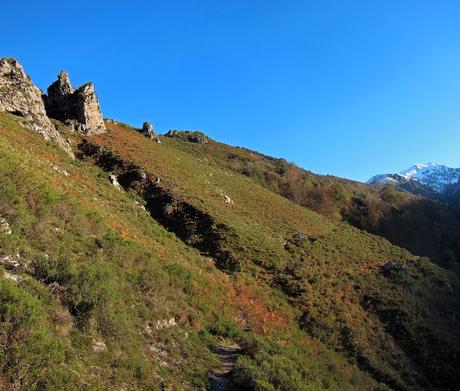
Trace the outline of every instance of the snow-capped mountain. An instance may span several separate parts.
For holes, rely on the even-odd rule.
[[[460,186],[460,168],[453,168],[443,165],[435,163],[427,163],[425,164],[417,163],[412,166],[398,173],[377,175],[371,178],[367,183],[370,184],[392,184],[401,189],[417,194],[438,198],[445,198],[454,193],[458,193]]]

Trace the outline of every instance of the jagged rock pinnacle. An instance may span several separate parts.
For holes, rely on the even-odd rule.
[[[57,80],[48,87],[46,101],[46,111],[49,117],[57,119],[72,125],[74,129],[88,134],[101,133],[105,131],[105,127],[97,96],[92,83],[87,83],[75,90],[71,83],[67,72],[61,70]]]
[[[31,80],[24,71],[20,63],[16,59],[10,58],[0,58],[0,112],[7,112],[21,116],[23,125],[41,134],[45,139],[54,141],[61,147],[71,156],[74,156],[69,145],[56,129],[47,116],[42,98],[42,92],[33,84]]]
[[[146,120],[143,124],[142,133],[146,136],[152,138],[154,138],[153,137],[155,133],[154,128],[151,122],[147,121]]]
[[[58,76],[58,80],[57,82],[59,86],[61,93],[66,95],[68,94],[72,94],[75,90],[72,85],[69,78],[69,74],[66,71],[62,70]]]

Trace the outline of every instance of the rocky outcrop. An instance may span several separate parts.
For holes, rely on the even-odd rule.
[[[66,116],[66,112],[68,112],[70,108],[66,106],[68,106],[68,96],[73,94],[75,90],[71,84],[70,80],[67,73],[65,71],[61,71],[61,72],[58,76],[58,80],[57,80],[49,86],[47,90],[48,94],[45,98],[46,104],[46,110],[47,114],[51,117],[60,119],[64,120]]]
[[[12,231],[10,225],[7,220],[2,217],[0,217],[0,234],[8,235],[12,234]]]
[[[86,134],[95,134],[104,132],[106,128],[104,124],[99,102],[92,83],[87,83],[75,90],[71,83],[67,72],[61,70],[57,80],[48,87],[47,94],[45,98],[46,107],[46,111],[49,117],[57,119],[71,125],[76,131],[80,131]]]
[[[151,122],[147,121],[146,120],[143,124],[143,125],[142,129],[139,130],[141,134],[145,135],[144,136],[153,140],[157,143],[161,143],[161,141],[159,137],[155,134],[155,130]]]
[[[14,270],[19,269],[21,265],[19,261],[21,255],[17,254],[15,255],[17,256],[5,255],[1,256],[0,259],[0,265],[1,265],[8,269]]]
[[[93,339],[93,343],[92,347],[94,352],[97,353],[105,352],[107,349],[107,347],[104,341],[95,339]]]
[[[155,131],[153,126],[151,122],[147,121],[143,123],[142,134],[144,134],[146,137],[153,138],[155,134]]]
[[[70,155],[73,156],[71,149],[68,143],[56,129],[47,116],[42,98],[42,92],[33,84],[31,80],[24,71],[21,65],[16,59],[10,58],[0,58],[0,112],[7,112],[22,117],[21,122],[25,127],[37,132],[47,140],[52,140],[62,148]]]
[[[386,263],[381,267],[381,271],[384,275],[389,277],[395,275],[403,275],[407,274],[407,270],[403,265],[399,263],[395,263],[391,261],[390,261]]]
[[[182,131],[176,130],[169,130],[165,135],[166,137],[180,139],[178,140],[186,141],[199,144],[204,144],[208,143],[208,139],[206,135],[203,133],[199,131],[194,131],[186,130]]]
[[[117,175],[112,174],[109,176],[109,180],[111,184],[119,190],[121,190],[121,185],[120,185],[116,176]]]
[[[237,272],[241,267],[240,260],[235,257],[227,248],[229,241],[236,241],[237,233],[230,227],[224,224],[216,222],[214,218],[205,211],[181,199],[171,190],[159,184],[159,180],[147,175],[140,167],[133,163],[125,160],[112,152],[92,143],[85,138],[79,145],[77,157],[81,159],[89,159],[96,165],[116,176],[118,182],[125,191],[135,192],[144,199],[146,209],[154,219],[168,230],[174,233],[187,245],[196,248],[214,259],[217,267],[230,274]]]

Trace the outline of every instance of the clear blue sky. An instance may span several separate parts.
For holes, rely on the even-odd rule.
[[[396,171],[417,162],[433,161],[460,167],[460,2],[447,0],[309,1],[242,0],[208,1],[96,1],[27,1],[15,0],[2,2],[0,56],[18,57],[39,88],[45,89],[62,68],[69,71],[75,86],[87,81],[94,81],[105,116],[140,126],[143,120],[151,120],[159,132],[175,129],[199,129],[220,141],[248,147],[271,155],[283,157],[315,172],[365,180],[376,173]]]

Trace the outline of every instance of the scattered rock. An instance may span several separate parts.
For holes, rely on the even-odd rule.
[[[177,323],[175,318],[172,318],[168,319],[158,320],[154,322],[153,326],[155,330],[160,330],[165,328],[169,328],[175,326]]]
[[[168,356],[168,353],[164,350],[162,346],[158,344],[153,344],[149,346],[149,350],[153,353],[156,353],[157,355],[165,357]]]
[[[149,350],[153,353],[155,359],[158,360],[159,364],[164,367],[169,366],[168,362],[166,360],[168,359],[169,355],[169,354],[164,348],[161,344],[153,344],[149,346]]]
[[[21,280],[20,276],[19,276],[15,274],[9,273],[11,272],[4,271],[4,275],[3,273],[4,278],[5,278],[12,281],[16,283],[20,282]]]
[[[150,323],[148,323],[143,326],[142,327],[143,330],[145,334],[150,334],[154,331],[153,330]]]
[[[0,218],[0,234],[8,235],[12,234],[12,231],[10,226],[8,222],[5,218],[1,217]]]
[[[99,340],[94,340],[93,338],[93,343],[92,347],[93,351],[97,353],[104,352],[107,350],[107,346],[106,345],[103,341]]]
[[[21,265],[19,261],[21,255],[17,254],[15,255],[17,256],[5,255],[0,257],[0,264],[4,266],[6,268],[12,270],[17,270]]]
[[[177,321],[174,317],[173,318],[167,319],[162,319],[149,322],[145,325],[144,325],[143,329],[145,333],[150,334],[155,330],[160,330],[173,327],[177,325]]]
[[[143,126],[141,132],[143,134],[147,137],[152,138],[155,136],[155,131],[153,126],[151,122],[147,121],[146,120],[143,124]]]
[[[381,267],[381,272],[386,276],[396,275],[400,275],[401,276],[407,274],[407,269],[401,264],[390,261],[386,263]]]
[[[143,171],[139,171],[139,175],[140,179],[145,181],[147,178],[147,174]]]
[[[291,239],[287,239],[284,243],[284,247],[288,249],[291,244],[300,247],[313,243],[317,239],[305,233],[300,233],[300,232],[294,234]]]
[[[45,98],[45,104],[46,112],[49,117],[57,119],[71,125],[75,130],[88,134],[95,134],[102,133],[106,130],[98,99],[92,83],[87,83],[75,90],[71,83],[67,72],[61,71],[56,81],[49,86]]]
[[[52,282],[52,283],[48,285],[48,288],[51,293],[56,296],[60,297],[65,291],[65,287],[60,284],[57,282]]]
[[[161,141],[159,137],[155,133],[154,127],[153,126],[151,122],[147,121],[146,120],[143,124],[143,126],[141,130],[140,128],[140,133],[156,142],[156,143],[161,144]]]
[[[61,168],[54,164],[52,164],[52,166],[53,170],[54,170],[59,173],[65,176],[66,177],[70,176],[70,172],[69,174],[66,170],[61,169]]]
[[[120,190],[122,189],[120,183],[119,183],[117,178],[116,175],[112,174],[109,177],[109,179],[110,183],[118,189]]]
[[[21,265],[19,261],[20,257],[20,254],[16,254],[15,256],[8,255],[0,256],[0,265],[1,265],[6,269],[3,274],[4,278],[8,279],[16,283],[20,282],[21,281],[21,277],[17,275],[17,273],[20,269]]]
[[[143,206],[140,202],[136,201],[134,201],[135,206],[141,208],[139,207]]]
[[[144,211],[146,211],[146,210],[145,206],[138,202],[139,201],[134,201],[135,206],[140,209]]]
[[[179,139],[185,141],[187,141],[200,144],[205,144],[209,141],[205,134],[199,131],[194,131],[186,130],[182,131],[174,130],[169,130],[165,135],[166,137]]]
[[[297,242],[309,241],[311,239],[309,235],[304,233],[296,233],[293,237],[292,239]]]
[[[42,97],[42,92],[33,84],[31,80],[24,71],[21,65],[16,59],[10,58],[0,58],[0,112],[6,112],[23,117],[21,123],[26,127],[38,133],[47,140],[52,140],[63,149],[72,157],[74,157],[69,144],[56,129],[47,116],[44,103]]]
[[[223,193],[223,198],[225,203],[228,204],[233,205],[234,203],[234,202],[228,195],[224,194]]]

